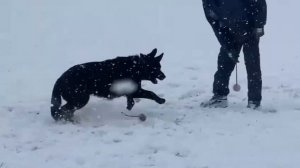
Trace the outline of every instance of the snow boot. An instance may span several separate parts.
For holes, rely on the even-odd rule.
[[[247,108],[254,109],[252,110],[257,110],[261,108],[261,104],[260,101],[248,101],[248,102]]]
[[[209,100],[204,102],[202,102],[200,106],[206,108],[226,108],[228,105],[227,96],[223,96],[215,95]]]

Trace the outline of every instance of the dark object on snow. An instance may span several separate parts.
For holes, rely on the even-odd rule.
[[[206,17],[208,21],[211,25],[218,40],[221,46],[220,52],[218,58],[218,68],[216,74],[215,72],[213,87],[213,92],[215,96],[226,96],[230,93],[228,88],[230,76],[238,60],[241,49],[243,48],[244,56],[248,78],[248,100],[253,101],[260,102],[262,98],[261,95],[262,84],[260,62],[259,41],[260,37],[264,35],[264,25],[266,24],[267,12],[266,0],[203,0],[203,5]]]
[[[146,115],[142,114],[141,115],[140,113],[139,118],[141,121],[145,121],[146,119]]]
[[[139,115],[129,115],[123,112],[121,112],[122,114],[128,117],[138,117],[140,121],[145,121],[147,117],[146,116],[146,115],[142,113]]]
[[[62,120],[72,121],[73,113],[78,109],[82,108],[88,103],[90,95],[111,99],[122,96],[127,96],[127,109],[131,110],[134,105],[134,98],[144,98],[153,100],[160,104],[165,103],[165,99],[161,98],[154,93],[141,88],[141,80],[148,80],[157,85],[157,79],[161,80],[165,79],[165,75],[161,70],[160,62],[163,56],[163,53],[156,57],[157,49],[154,49],[152,52],[146,55],[143,54],[125,57],[119,57],[101,62],[93,62],[76,65],[72,67],[64,73],[62,75],[55,83],[52,95],[51,104],[52,102],[51,111],[52,117],[56,120]],[[133,88],[125,89],[121,90],[114,86],[118,81],[126,81],[122,83],[133,85]],[[65,105],[61,106],[61,97],[66,101]]]

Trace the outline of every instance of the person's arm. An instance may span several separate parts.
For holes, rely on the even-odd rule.
[[[252,19],[252,21],[254,28],[253,32],[256,37],[258,38],[264,35],[264,27],[266,23],[267,19],[267,5],[265,0],[249,0],[250,2],[250,15]]]
[[[265,0],[251,0],[251,12],[253,16],[254,27],[257,28],[263,28],[266,23],[267,19],[267,5]]]
[[[202,0],[205,14],[206,17],[209,22],[215,21],[219,20],[219,18],[217,6],[215,3],[215,0]]]

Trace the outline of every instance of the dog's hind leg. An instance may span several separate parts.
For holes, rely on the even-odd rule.
[[[130,110],[132,109],[135,103],[133,97],[127,95],[126,98],[127,96],[127,109]]]
[[[133,98],[144,98],[153,100],[160,104],[164,104],[166,100],[162,98],[161,98],[154,93],[154,92],[142,89],[139,90],[132,95]]]
[[[69,103],[68,103],[64,105],[59,109],[59,116],[60,118],[58,119],[62,120],[71,121],[72,123],[73,119],[73,116],[76,109],[76,108],[73,104]]]
[[[89,99],[89,95],[84,95],[86,96],[82,96],[75,98],[77,99],[73,98],[72,100],[67,101],[67,103],[61,107],[59,111],[60,115],[60,119],[62,119],[68,121],[73,121],[74,112],[79,109],[80,109],[86,105],[88,103]]]

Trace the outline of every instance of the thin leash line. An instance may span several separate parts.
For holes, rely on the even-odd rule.
[[[236,63],[236,84],[238,84],[238,68]]]

